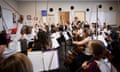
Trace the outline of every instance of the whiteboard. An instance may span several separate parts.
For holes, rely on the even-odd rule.
[[[13,19],[12,11],[11,10],[2,8],[2,16],[3,20],[2,24],[7,27],[4,28],[10,29],[14,28]]]

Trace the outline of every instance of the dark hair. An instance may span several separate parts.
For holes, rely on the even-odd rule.
[[[109,30],[113,28],[109,25],[107,25],[107,29]]]
[[[20,15],[18,21],[19,23],[23,23],[24,17],[23,19],[23,15]]]
[[[33,68],[31,63],[27,56],[23,55],[25,54],[19,53],[15,53],[17,54],[14,54],[4,60],[0,63],[0,72],[33,72]]]
[[[10,41],[10,36],[5,32],[7,31],[2,31],[0,34],[0,45],[8,45],[8,44]]]
[[[88,30],[89,29],[84,28],[82,32],[86,34],[82,37],[83,39],[89,36],[90,36],[90,34]]]
[[[97,58],[95,59],[100,59],[98,58],[102,57],[106,50],[105,46],[103,42],[99,40],[93,40],[89,41],[88,45],[92,48],[94,56]]]
[[[23,34],[21,35],[26,34],[27,30],[27,27],[29,26],[25,25],[21,28],[21,32],[19,33]]]
[[[51,33],[55,33],[57,30],[58,29],[54,26],[56,25],[51,25]]]
[[[74,19],[78,19],[78,17],[74,17]]]
[[[62,25],[59,26],[59,31],[64,31],[64,26]]]
[[[32,27],[31,26],[27,26],[26,30],[26,34],[31,34],[32,30]]]
[[[40,50],[46,50],[50,49],[52,44],[51,41],[50,37],[47,32],[44,31],[40,29],[38,33],[37,34],[37,40],[36,38],[34,48]]]

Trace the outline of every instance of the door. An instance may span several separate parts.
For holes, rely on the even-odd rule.
[[[69,20],[69,12],[60,12],[60,24],[64,24],[68,22]]]

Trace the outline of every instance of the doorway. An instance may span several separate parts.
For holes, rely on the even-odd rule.
[[[63,25],[69,21],[69,12],[67,11],[63,12],[60,12],[60,24],[64,24]]]

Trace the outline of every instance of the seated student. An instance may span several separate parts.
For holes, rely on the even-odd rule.
[[[25,54],[19,53],[15,53],[17,54],[14,54],[3,60],[0,64],[0,72],[33,72],[33,68],[31,63],[27,56],[23,55]]]
[[[82,63],[87,60],[90,60],[92,56],[90,55],[86,55],[88,54],[83,51],[85,51],[85,47],[87,44],[90,39],[91,41],[91,37],[89,35],[88,31],[85,29],[83,29],[82,36],[82,40],[81,41],[77,40],[75,40],[74,39],[73,44],[77,45],[77,47],[73,49],[72,53],[72,57],[70,54],[71,59],[70,57],[71,61],[72,62],[68,63],[70,61],[67,59],[65,63],[67,63],[67,64],[70,68],[70,71],[72,72],[76,72],[76,71],[80,66],[81,68]],[[69,59],[69,56],[68,57]]]
[[[83,45],[87,44],[88,41],[92,39],[91,38],[89,31],[87,29],[83,29],[82,34],[82,40],[80,41],[73,41],[73,44],[79,45]]]
[[[113,65],[109,62],[108,57],[106,55],[107,51],[104,45],[104,43],[98,40],[92,40],[90,41],[89,41],[88,45],[88,49],[89,53],[90,53],[94,56],[92,60],[91,58],[91,61],[85,61],[82,65],[83,71],[81,72],[117,72]]]

